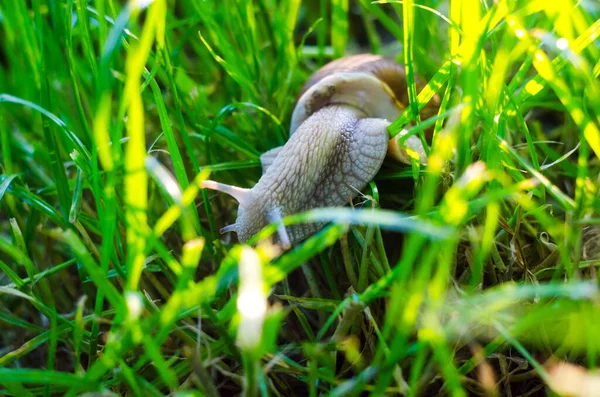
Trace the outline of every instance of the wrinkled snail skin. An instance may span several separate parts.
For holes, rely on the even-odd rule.
[[[240,242],[245,242],[272,220],[314,208],[340,206],[348,203],[374,176],[382,165],[387,149],[387,121],[378,119],[366,118],[364,112],[353,107],[341,105],[330,105],[319,110],[304,121],[275,158],[271,165],[252,189],[248,190],[239,208],[236,222],[230,230],[236,231]],[[286,229],[291,243],[300,241],[318,230],[323,225],[315,224],[290,225]]]
[[[313,75],[303,89],[292,116],[289,141],[282,147],[273,149],[260,156],[264,174],[252,189],[243,189],[206,180],[203,186],[230,194],[240,202],[236,223],[223,228],[222,232],[235,231],[241,243],[245,243],[269,223],[279,223],[279,242],[285,245],[301,241],[320,229],[324,224],[303,224],[284,227],[280,222],[283,217],[315,208],[343,206],[351,201],[378,172],[387,154],[399,159],[410,164],[406,151],[397,145],[388,144],[387,126],[401,113],[403,106],[392,88],[406,90],[404,70],[401,66],[376,56],[364,54],[335,61],[325,66]],[[424,153],[417,137],[410,137],[405,144],[423,157]]]

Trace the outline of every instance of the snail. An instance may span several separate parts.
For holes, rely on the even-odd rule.
[[[216,190],[229,194],[240,203],[236,223],[221,229],[221,233],[236,231],[240,243],[245,243],[267,224],[277,222],[280,243],[285,246],[301,241],[322,228],[324,224],[303,224],[284,227],[281,218],[313,208],[341,206],[351,201],[373,178],[379,170],[386,155],[410,165],[410,158],[405,148],[399,146],[397,138],[389,139],[387,128],[400,114],[408,102],[405,70],[401,65],[376,55],[361,54],[332,61],[313,74],[302,88],[291,118],[290,137],[285,145],[265,152],[261,157],[263,175],[253,188],[245,189],[208,180],[203,182],[202,187]],[[426,162],[426,157],[420,140],[414,136],[407,139],[404,145],[418,154],[421,162]]]

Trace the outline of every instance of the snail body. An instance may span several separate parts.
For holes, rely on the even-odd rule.
[[[260,157],[264,174],[253,188],[245,189],[205,180],[203,187],[217,190],[230,194],[239,201],[238,215],[235,224],[224,227],[221,232],[235,231],[241,244],[246,242],[269,223],[279,223],[279,240],[284,246],[301,241],[321,228],[323,224],[303,224],[284,227],[281,222],[282,217],[315,208],[340,206],[349,203],[377,173],[387,155],[410,164],[410,160],[405,149],[388,140],[387,126],[400,114],[404,107],[399,99],[406,95],[405,71],[400,65],[377,56],[364,54],[340,59],[327,64],[312,76],[302,90],[292,116],[289,140],[284,146],[270,150]],[[405,144],[425,159],[425,154],[418,138],[410,137]]]

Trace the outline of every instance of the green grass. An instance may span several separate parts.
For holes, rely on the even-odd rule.
[[[598,381],[600,315],[598,286],[600,258],[600,9],[593,1],[457,0],[390,1],[348,0],[156,1],[143,10],[112,0],[0,0],[0,395],[74,395],[102,391],[122,395],[366,395],[530,395],[537,393],[568,394],[569,389]],[[259,154],[284,143],[296,95],[310,74],[331,59],[360,52],[377,52],[406,65],[410,104],[388,130],[392,137],[405,128],[426,142],[424,131],[432,127],[428,165],[405,166],[389,160],[351,208],[316,210],[286,218],[286,224],[314,221],[331,222],[326,228],[285,253],[267,243],[277,225],[268,226],[248,248],[217,232],[235,219],[236,204],[228,197],[198,188],[205,178],[249,188],[261,177]],[[426,118],[418,114],[436,94],[442,102],[437,116]],[[581,377],[563,376],[568,365],[577,365]],[[416,75],[429,83],[418,91]]]

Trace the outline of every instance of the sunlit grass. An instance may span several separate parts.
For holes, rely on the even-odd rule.
[[[578,395],[599,385],[600,319],[598,286],[600,259],[600,81],[600,8],[593,2],[535,0],[311,1],[92,1],[0,0],[0,386],[1,395],[74,395],[102,391],[125,395],[346,395],[519,395],[551,392]],[[217,231],[235,219],[235,202],[200,188],[206,178],[250,188],[260,178],[260,153],[283,144],[298,91],[312,72],[331,59],[361,52],[379,53],[406,66],[408,106],[389,128],[390,138],[406,130],[399,143],[416,134],[427,145],[428,163],[409,167],[388,160],[373,182],[357,197],[352,208],[318,209],[285,218],[285,225],[326,221],[327,227],[286,252],[269,242],[278,225],[269,225],[245,247]]]

